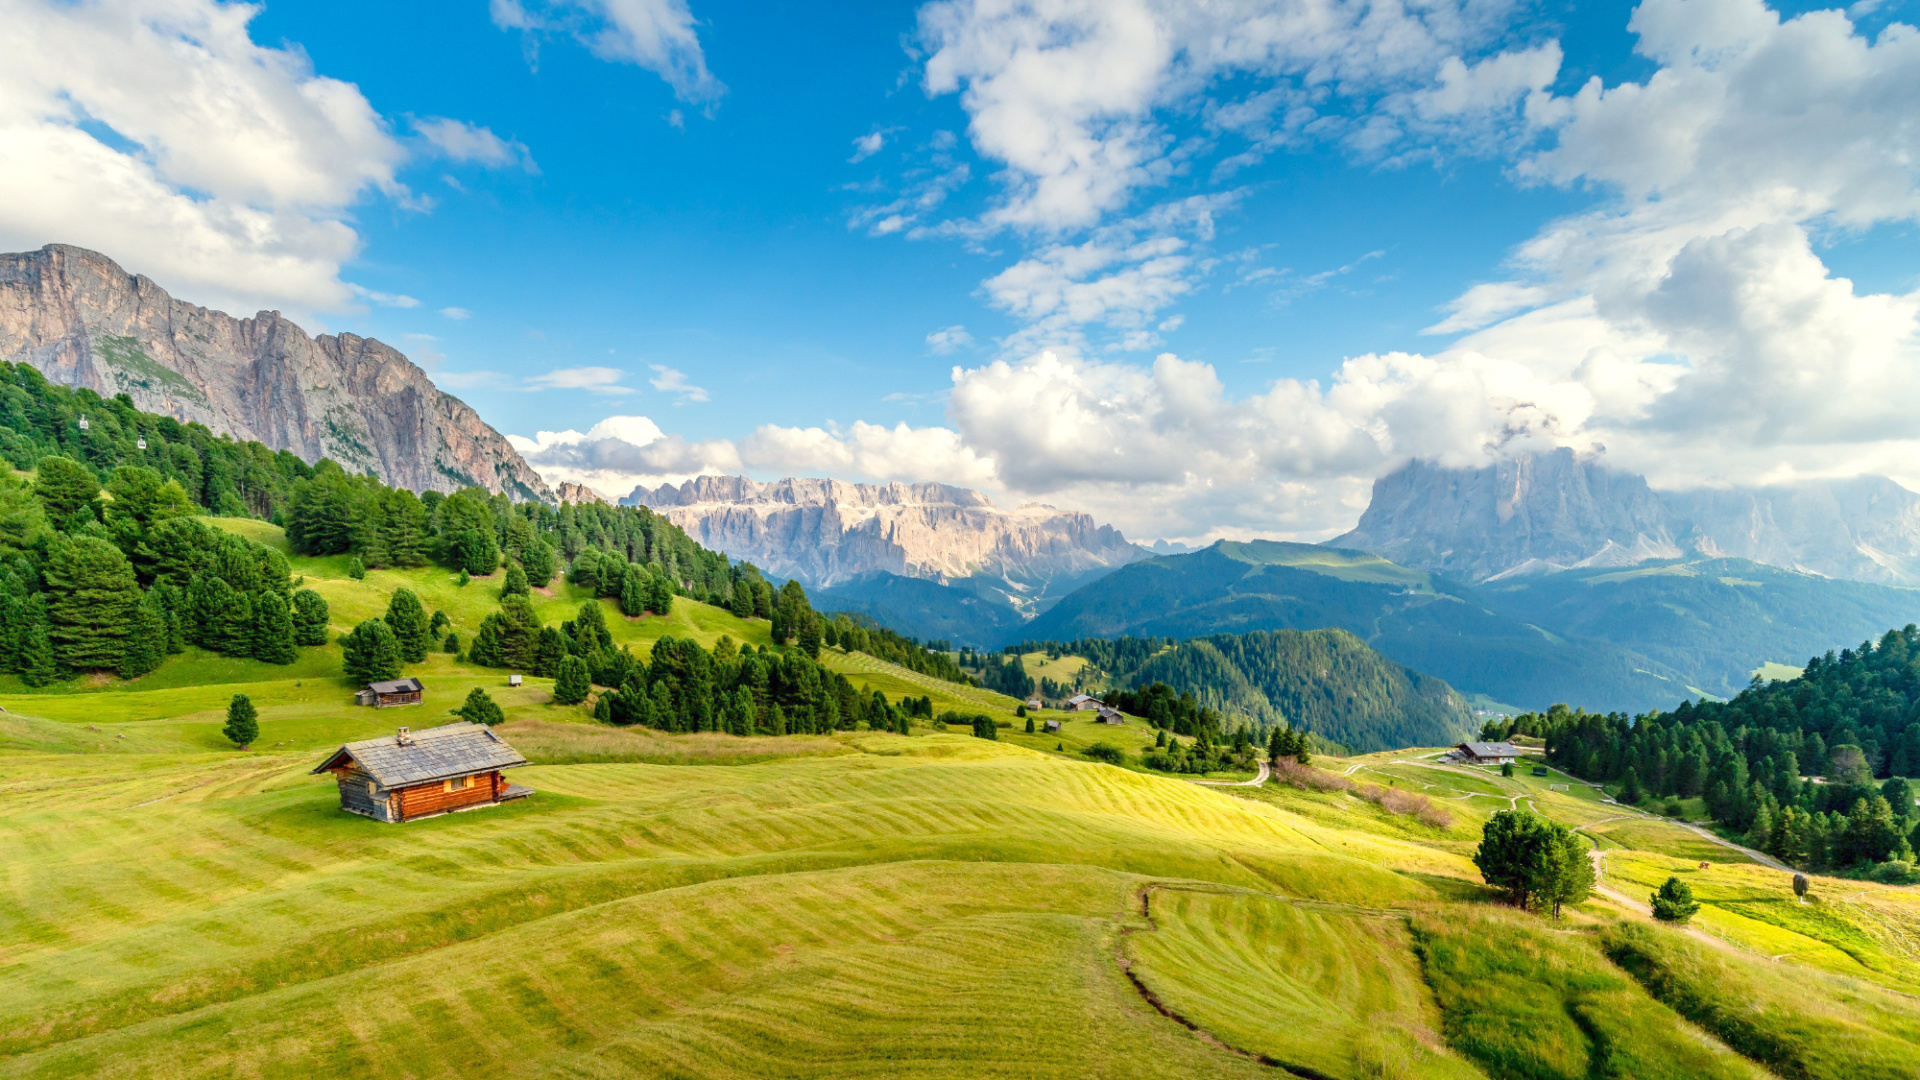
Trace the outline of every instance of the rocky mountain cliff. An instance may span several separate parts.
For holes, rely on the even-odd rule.
[[[295,453],[309,462],[328,456],[352,471],[370,470],[387,483],[412,489],[451,491],[473,484],[517,499],[553,501],[552,491],[499,434],[462,402],[437,390],[424,371],[382,342],[349,334],[313,336],[275,311],[240,319],[178,300],[147,277],[131,275],[102,254],[64,245],[51,245],[34,252],[0,255],[0,360],[31,364],[54,383],[91,389],[106,397],[126,392],[139,408]]]
[[[1507,459],[1481,469],[1452,469],[1417,460],[1376,481],[1370,505],[1353,531],[1326,542],[1328,546],[1372,551],[1400,564],[1476,581],[1565,570],[1628,565],[1689,555],[1728,556],[1834,578],[1898,585],[1920,585],[1920,496],[1881,476],[1772,487],[1654,491],[1641,476],[1612,469],[1564,448]]]
[[[987,577],[1003,583],[1009,604],[1028,607],[1053,599],[1088,576],[1147,557],[1145,551],[1085,514],[1036,505],[1003,511],[978,491],[932,483],[867,485],[822,479],[787,479],[763,484],[743,477],[703,476],[675,485],[636,489],[623,503],[648,506],[665,515],[703,545],[752,562],[771,573],[798,578],[811,587],[834,586],[879,573],[950,583]]]

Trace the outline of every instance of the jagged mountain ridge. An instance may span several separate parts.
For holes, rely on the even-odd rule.
[[[704,545],[751,562],[772,574],[797,578],[809,586],[827,588],[885,574],[950,584],[965,580],[1000,591],[1010,606],[1028,609],[1043,606],[1090,577],[1148,556],[1146,551],[1085,514],[1036,505],[1003,510],[978,491],[936,483],[855,484],[837,480],[789,478],[764,484],[738,476],[701,476],[680,484],[636,489],[622,503],[647,506],[668,517]]]
[[[1891,585],[1920,585],[1920,496],[1881,476],[1755,488],[1656,491],[1641,476],[1608,468],[1601,460],[1563,449],[1515,456],[1475,470],[1416,460],[1375,481],[1371,503],[1354,530],[1326,542],[1328,546],[1370,551],[1401,564],[1477,582],[1574,569],[1621,567],[1694,554],[1738,558],[1827,577]]]
[[[470,406],[438,390],[425,372],[396,350],[376,340],[349,334],[313,336],[277,312],[264,311],[243,319],[178,300],[148,277],[130,274],[105,255],[68,245],[49,245],[33,252],[0,254],[0,360],[29,364],[57,384],[90,389],[106,397],[126,392],[138,408],[294,453],[309,462],[329,457],[351,470],[369,470],[390,486],[449,492],[472,485],[520,499],[554,501],[546,482]]]

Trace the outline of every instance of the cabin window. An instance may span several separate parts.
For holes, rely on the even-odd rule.
[[[367,792],[370,797],[376,795],[376,783],[371,780],[367,780]]]
[[[466,789],[472,785],[473,777],[469,776],[456,779],[450,779],[443,782],[445,792],[452,792]]]

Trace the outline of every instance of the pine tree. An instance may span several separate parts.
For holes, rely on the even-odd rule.
[[[116,673],[123,679],[135,679],[156,669],[165,659],[168,649],[168,633],[167,618],[159,593],[151,591],[144,596],[136,612],[132,630],[126,642]]]
[[[366,567],[360,555],[350,555],[347,561],[346,573],[349,578],[356,581],[364,580],[366,572]]]
[[[23,682],[32,687],[50,685],[62,677],[49,636],[45,594],[36,594],[29,597],[25,606],[26,625],[21,634],[17,664]]]
[[[642,580],[642,576],[637,567],[630,565],[624,575],[621,583],[618,601],[621,613],[630,618],[637,617],[643,614],[647,605],[648,591]]]
[[[132,567],[123,553],[111,543],[92,536],[79,536],[68,542],[57,542],[52,546],[44,572],[48,602],[48,631],[59,666],[76,671],[111,670],[118,665],[142,597]]]
[[[457,656],[461,649],[461,642],[457,633],[449,632],[442,643],[442,648],[445,653]]]
[[[730,604],[731,613],[741,619],[746,619],[751,617],[753,613],[753,604],[752,591],[748,583],[743,580],[734,583]]]
[[[489,667],[508,667],[504,658],[502,622],[497,613],[486,617],[474,637],[468,653],[468,662]]]
[[[559,677],[564,660],[569,658],[563,635],[558,628],[546,627],[540,630],[531,672],[538,677]]]
[[[227,720],[222,733],[241,750],[248,749],[258,737],[259,732],[256,709],[249,697],[243,694],[237,694],[232,697],[227,713]]]
[[[798,635],[800,648],[810,657],[817,660],[822,646],[821,621],[817,615],[809,611],[803,615]]]
[[[100,485],[95,473],[79,462],[63,456],[51,455],[40,459],[36,466],[34,493],[44,506],[46,516],[57,528],[71,529],[77,522],[96,517]]]
[[[1689,885],[1675,876],[1671,876],[1649,899],[1654,917],[1662,921],[1684,924],[1697,912],[1700,906],[1696,901]]]
[[[294,593],[292,599],[292,624],[295,644],[307,646],[325,646],[328,638],[330,611],[326,600],[313,590],[303,588]]]
[[[424,662],[432,643],[429,631],[429,620],[416,594],[411,589],[401,588],[393,592],[384,620],[392,631],[403,661],[416,664]]]
[[[479,687],[474,687],[463,704],[455,713],[470,722],[486,726],[493,726],[504,722],[505,718],[501,709],[485,691]]]
[[[451,624],[451,620],[443,610],[436,610],[433,614],[429,624],[429,635],[438,640],[448,630]]]
[[[591,691],[589,673],[585,662],[579,658],[568,656],[561,661],[553,692],[554,703],[562,705],[576,705],[586,700]]]
[[[391,680],[400,674],[401,658],[399,644],[388,624],[381,619],[370,619],[361,623],[342,640],[344,673],[349,682],[358,683]]]
[[[551,582],[556,569],[557,561],[554,549],[544,541],[536,539],[522,549],[519,561],[531,587],[536,588],[544,588]]]
[[[594,719],[600,723],[611,723],[613,702],[616,696],[615,692],[609,691],[603,693],[596,699],[593,710]]]
[[[661,616],[670,615],[674,594],[671,581],[664,575],[656,574],[651,577],[646,607]]]
[[[256,605],[253,656],[264,662],[283,665],[293,663],[297,658],[294,642],[292,619],[287,603],[278,592],[267,591],[260,594]]]
[[[528,596],[530,592],[528,577],[525,571],[517,561],[509,565],[506,572],[501,593],[502,597],[513,596]]]
[[[388,489],[382,499],[382,510],[380,543],[388,564],[397,567],[416,567],[426,565],[427,529],[427,516],[424,506],[413,492],[402,488]]]

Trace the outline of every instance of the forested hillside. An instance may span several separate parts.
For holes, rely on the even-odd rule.
[[[1802,676],[1789,680],[1758,681],[1727,702],[1685,703],[1671,711],[1637,717],[1562,711],[1518,718],[1514,725],[1546,737],[1549,759],[1586,778],[1623,784],[1623,799],[1701,797],[1713,819],[1784,861],[1811,868],[1844,868],[1891,862],[1910,863],[1919,816],[1907,778],[1920,772],[1920,628],[1910,625],[1853,648],[1811,658]]]
[[[475,489],[417,496],[323,461],[311,467],[294,457],[137,411],[130,403],[50,385],[30,367],[0,364],[0,453],[34,479],[0,473],[0,669],[35,687],[96,671],[137,679],[189,647],[276,664],[294,664],[298,647],[329,643],[329,605],[292,579],[286,558],[274,548],[207,525],[200,513],[262,517],[281,524],[296,556],[346,556],[350,573],[440,564],[468,579],[498,577],[499,606],[468,643],[442,636],[445,615],[428,616],[412,592],[401,588],[384,618],[365,620],[342,639],[348,677],[387,679],[431,650],[462,651],[474,662],[620,689],[601,698],[601,718],[679,730],[824,730],[875,717],[890,726],[884,704],[858,699],[844,678],[817,666],[823,644],[865,650],[939,678],[967,681],[953,663],[892,634],[819,618],[795,581],[777,591],[752,567],[703,548],[668,521],[643,508],[519,503]],[[560,626],[542,626],[527,597],[564,569],[569,582],[615,602],[624,616],[666,612],[678,596],[770,622],[774,642],[799,644],[798,658],[756,660],[751,651],[710,657],[690,643],[665,649],[649,665],[614,647],[594,604]],[[755,698],[751,718],[737,706],[743,685]]]
[[[1310,631],[1258,631],[1242,635],[1220,634],[1186,640],[1131,638],[1022,643],[1018,651],[1083,656],[1117,688],[1137,690],[1161,683],[1234,721],[1245,718],[1264,731],[1282,722],[1319,737],[1326,743],[1368,752],[1405,746],[1446,745],[1463,738],[1477,726],[1465,701],[1443,680],[1408,669],[1380,655],[1351,633],[1338,629]]]

